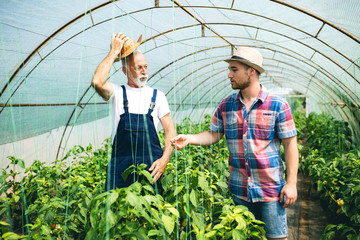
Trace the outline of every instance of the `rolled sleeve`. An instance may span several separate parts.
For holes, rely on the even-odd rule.
[[[292,137],[297,135],[297,133],[294,121],[292,116],[290,107],[288,103],[286,101],[279,113],[276,123],[276,128],[277,134],[279,138],[287,138]]]
[[[224,129],[223,118],[222,118],[220,106],[219,106],[216,111],[212,119],[211,125],[209,127],[210,130],[216,132],[220,133],[224,133]]]

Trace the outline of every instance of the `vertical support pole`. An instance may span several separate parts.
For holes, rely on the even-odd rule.
[[[306,97],[305,103],[306,102],[305,108],[306,112],[306,117],[308,117],[310,112],[309,104],[310,102],[309,97]]]

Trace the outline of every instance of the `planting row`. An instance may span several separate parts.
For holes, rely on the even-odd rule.
[[[299,140],[303,145],[301,152],[301,160],[300,167],[303,172],[308,174],[312,177],[313,185],[319,191],[323,205],[328,211],[332,224],[327,226],[321,239],[337,239],[360,240],[360,152],[351,139],[351,132],[346,123],[339,121],[328,115],[324,114],[317,114],[311,113],[308,118],[301,114],[296,114],[296,124],[301,130],[301,134]]]
[[[34,239],[191,239],[265,239],[261,222],[255,219],[254,215],[241,206],[235,206],[227,188],[228,170],[228,152],[225,141],[211,147],[189,147],[183,151],[175,152],[165,171],[161,180],[164,191],[162,195],[157,194],[152,184],[152,178],[143,165],[137,166],[136,171],[142,178],[128,188],[118,189],[108,192],[104,191],[106,172],[106,165],[111,155],[109,138],[100,149],[94,151],[90,145],[86,149],[76,145],[63,160],[54,162],[50,167],[43,163],[36,161],[26,169],[22,160],[10,157],[11,165],[2,171],[1,180],[0,217],[1,215],[0,228],[2,239],[18,239],[30,237]],[[192,124],[188,119],[178,128],[178,133],[199,132],[209,124],[210,117],[202,124]],[[22,178],[20,182],[14,181],[18,174]]]

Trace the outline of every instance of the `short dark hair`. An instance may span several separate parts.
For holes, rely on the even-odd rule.
[[[245,68],[245,70],[247,70],[251,67],[245,64],[239,63],[242,64]],[[254,68],[254,69],[256,72],[258,76],[259,77],[261,73],[259,71]]]

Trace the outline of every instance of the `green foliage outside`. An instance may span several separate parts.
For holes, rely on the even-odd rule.
[[[126,188],[104,192],[106,165],[109,159],[111,147],[109,138],[100,149],[94,150],[91,145],[86,148],[79,146],[74,146],[63,159],[48,166],[36,160],[30,167],[25,167],[23,160],[9,156],[9,166],[2,170],[0,193],[0,238],[5,239],[167,239],[265,239],[261,223],[244,207],[234,205],[227,187],[228,173],[228,151],[224,140],[210,147],[201,147],[189,146],[181,151],[175,151],[162,177],[164,192],[162,196],[156,193],[152,185],[152,178],[143,165],[136,166],[137,174],[144,176],[141,180]],[[176,131],[184,133],[195,133],[208,127],[210,119],[208,115],[202,124],[193,124],[187,119]],[[22,181],[14,181],[17,177]]]
[[[305,173],[312,177],[313,185],[319,192],[323,205],[329,214],[332,224],[328,225],[325,230],[321,240],[339,239],[356,240],[360,240],[360,150],[356,149],[356,145],[352,143],[351,136],[351,132],[346,123],[336,120],[332,117],[326,114],[319,114],[311,113],[307,119],[303,113],[295,113],[294,116],[298,132],[299,143],[303,145],[300,152],[300,169]]]

